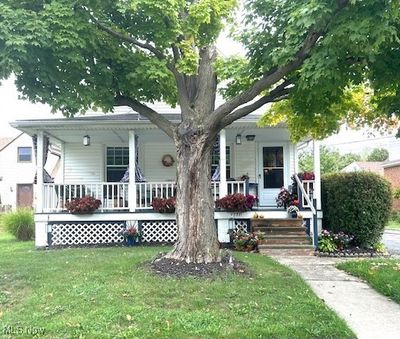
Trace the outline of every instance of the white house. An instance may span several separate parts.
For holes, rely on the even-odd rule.
[[[33,146],[32,137],[25,133],[21,133],[14,137],[8,137],[0,138],[0,210],[7,210],[14,209],[18,207],[33,207],[35,202],[34,185],[34,180],[36,172],[36,163],[35,154]],[[49,154],[49,160],[46,167],[50,174],[56,176],[56,165],[59,158],[54,152]]]
[[[169,242],[176,240],[175,215],[155,213],[151,204],[154,197],[171,197],[174,193],[176,171],[175,164],[165,163],[166,157],[176,159],[173,141],[145,118],[133,112],[122,114],[111,114],[60,119],[22,120],[14,122],[12,126],[30,135],[37,135],[39,159],[43,157],[42,146],[46,137],[61,149],[60,177],[53,183],[43,183],[43,161],[38,161],[38,186],[36,212],[36,247],[123,241],[118,232],[127,225],[137,225],[141,228],[144,241]],[[290,141],[288,129],[283,125],[275,127],[257,128],[258,115],[252,114],[233,123],[220,133],[219,144],[219,156],[214,157],[213,168],[219,167],[221,174],[219,181],[212,182],[211,189],[216,199],[233,192],[251,193],[258,196],[259,202],[255,209],[267,219],[287,219],[287,212],[276,207],[275,199],[281,187],[291,185],[291,178],[297,171],[297,145]],[[319,146],[315,141],[315,183],[300,183],[304,218],[311,227],[311,235],[317,233],[317,218],[321,219],[319,157]],[[254,212],[234,213],[215,211],[219,241],[229,242],[228,228],[247,227]],[[90,215],[77,215],[68,213],[65,208],[65,201],[90,194],[103,201],[99,210]],[[135,174],[139,167],[145,178],[145,182],[120,182],[126,170]],[[181,115],[169,112],[162,112],[169,121],[178,122]],[[240,179],[245,175],[249,177],[247,181]],[[136,157],[137,161],[129,161]]]

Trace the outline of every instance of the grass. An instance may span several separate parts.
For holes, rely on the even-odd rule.
[[[388,222],[390,223],[386,226],[386,229],[399,230],[400,230],[400,222],[399,222],[392,220]]]
[[[198,338],[211,337],[226,338],[291,337],[311,338],[320,337],[354,337],[353,333],[342,320],[314,295],[298,275],[269,258],[254,254],[237,254],[238,258],[248,263],[254,274],[252,278],[230,274],[219,278],[206,280],[190,278],[178,279],[156,276],[141,265],[166,248],[159,247],[69,249],[45,251],[36,251],[32,242],[17,242],[0,231],[0,331],[6,326],[43,327],[47,338],[62,337],[106,338],[136,337],[145,338]]]
[[[361,260],[344,262],[337,265],[338,268],[343,270],[366,281],[369,285],[379,292],[400,304],[400,260],[388,259],[378,259],[376,260]]]

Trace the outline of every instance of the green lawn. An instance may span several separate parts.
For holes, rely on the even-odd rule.
[[[337,267],[347,272],[364,280],[376,290],[381,293],[399,303],[400,303],[400,260],[388,259],[378,259],[376,260],[364,260],[350,261],[339,263]]]
[[[391,229],[400,230],[400,223],[392,220],[393,221],[389,221],[389,223],[386,227],[386,229]]]
[[[133,337],[148,338],[160,337],[185,338],[217,337],[222,338],[291,337],[341,337],[355,337],[348,327],[314,295],[297,274],[266,257],[255,254],[238,254],[238,257],[249,264],[254,273],[252,278],[230,274],[222,278],[210,280],[163,278],[152,274],[140,265],[165,248],[157,247],[77,249],[42,251],[34,250],[32,242],[22,243],[14,241],[10,236],[0,233],[0,331],[4,326],[43,327],[48,338],[63,337],[107,338]]]

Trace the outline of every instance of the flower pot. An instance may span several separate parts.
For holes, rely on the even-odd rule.
[[[296,211],[294,211],[290,213],[291,218],[297,218],[298,215]]]
[[[137,241],[136,242],[137,238],[135,237],[126,237],[125,240],[125,245],[129,247],[131,246],[135,246]]]

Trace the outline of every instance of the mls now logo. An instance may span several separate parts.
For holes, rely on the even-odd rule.
[[[9,326],[4,326],[3,330],[3,334],[6,335],[19,335],[38,336],[43,336],[45,333],[45,328],[41,327],[27,326],[17,326],[7,325]]]

